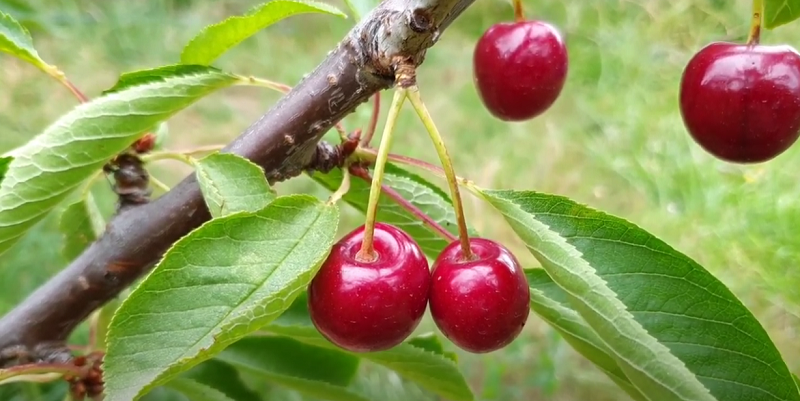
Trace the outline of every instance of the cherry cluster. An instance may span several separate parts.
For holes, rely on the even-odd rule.
[[[458,241],[451,242],[434,261],[431,272],[428,261],[417,242],[400,228],[386,223],[375,223],[373,244],[374,254],[370,259],[358,256],[366,229],[362,226],[343,237],[335,246],[308,288],[308,301],[311,318],[320,333],[339,347],[354,352],[372,352],[392,348],[407,338],[418,326],[429,303],[432,318],[444,335],[462,349],[476,353],[490,352],[506,346],[519,335],[529,316],[529,290],[527,281],[519,262],[509,250],[497,242],[482,238],[470,238],[471,257],[466,257]]]
[[[368,209],[366,223],[346,235],[335,245],[308,287],[308,305],[312,321],[319,332],[332,343],[351,352],[373,352],[389,349],[401,343],[417,328],[428,306],[435,324],[445,337],[463,350],[474,353],[488,353],[505,347],[520,334],[529,316],[530,291],[526,277],[516,257],[503,245],[491,239],[468,237],[454,174],[444,146],[429,119],[427,124],[448,177],[459,227],[459,240],[450,240],[431,265],[417,242],[398,226],[374,221]],[[481,99],[494,116],[504,121],[521,121],[538,116],[553,104],[562,90],[568,70],[567,52],[561,36],[553,26],[545,22],[524,20],[520,0],[514,0],[516,22],[495,24],[477,42],[474,54],[474,80]],[[382,167],[378,160],[372,191],[378,190]],[[410,97],[422,119],[427,113],[419,99]],[[370,207],[378,199],[371,194]]]

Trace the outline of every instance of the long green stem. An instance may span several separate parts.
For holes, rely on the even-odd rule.
[[[760,40],[761,27],[763,19],[763,13],[764,7],[763,0],[753,0],[752,5],[752,18],[749,35],[748,34],[747,45],[755,45],[759,44]]]
[[[474,258],[471,250],[465,217],[457,179],[451,160],[444,142],[430,114],[420,96],[418,87],[415,85],[408,88],[408,98],[429,134],[438,155],[447,179],[450,190],[457,221],[459,234],[464,260],[470,260]]]
[[[394,130],[399,113],[407,96],[407,90],[398,87],[395,91],[392,102],[387,117],[375,164],[374,173],[371,185],[369,201],[367,208],[364,237],[361,248],[355,258],[364,261],[371,261],[375,260],[377,256],[373,250],[374,228],[377,217],[377,209],[378,203],[381,193],[381,186]]]

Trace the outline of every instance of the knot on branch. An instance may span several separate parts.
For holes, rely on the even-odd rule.
[[[103,170],[108,173],[113,175],[114,182],[113,189],[119,198],[118,209],[120,210],[126,207],[147,203],[152,192],[149,186],[149,175],[144,166],[143,162],[136,154],[125,153],[120,155],[104,166]]]
[[[445,14],[436,6],[436,2],[417,1],[419,7],[402,0],[385,0],[381,7],[374,10],[375,15],[365,19],[363,23],[353,31],[350,38],[365,68],[375,75],[386,78],[393,79],[397,74],[398,60],[403,60],[402,64],[409,64],[416,67],[422,64],[427,50],[438,40],[440,32],[439,25],[443,22]]]

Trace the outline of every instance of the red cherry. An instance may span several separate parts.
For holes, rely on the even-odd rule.
[[[688,63],[683,73],[680,89],[680,108],[683,120],[689,133],[700,146],[713,155],[728,162],[755,163],[770,160],[785,151],[797,140],[800,129],[800,54],[790,46],[745,45],[722,42],[717,42],[708,45],[699,51]]]
[[[486,353],[505,347],[519,335],[529,316],[530,294],[527,280],[516,258],[507,248],[491,240],[480,238],[470,238],[470,247],[476,258],[469,261],[462,260],[463,252],[459,241],[452,242],[443,250],[434,263],[429,303],[433,320],[442,333],[455,344],[464,350],[475,353]]]
[[[473,56],[473,67],[474,81],[480,98],[489,111],[496,117],[505,121],[517,121],[528,120],[541,114],[553,104],[560,94],[566,79],[568,68],[568,55],[562,36],[556,28],[546,22],[538,21],[501,22],[489,28],[478,41]]]
[[[156,135],[152,133],[148,133],[134,143],[133,147],[136,153],[142,154],[147,153],[153,150],[155,146],[157,139]]]
[[[397,227],[383,223],[375,223],[373,246],[378,258],[371,262],[362,262],[355,258],[362,244],[365,226],[360,227],[344,236],[333,248],[308,288],[308,303],[311,319],[320,333],[335,345],[353,352],[369,352],[389,349],[399,344],[413,332],[423,317],[427,304],[431,277],[427,260],[417,243],[406,233]]]

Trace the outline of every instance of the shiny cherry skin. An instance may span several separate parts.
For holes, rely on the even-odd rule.
[[[469,261],[464,261],[460,241],[451,242],[434,261],[429,302],[432,318],[442,334],[460,348],[473,353],[488,353],[502,348],[510,343],[520,334],[529,316],[530,292],[527,280],[517,259],[507,248],[492,240],[481,238],[470,238],[470,248],[476,257]]]
[[[310,284],[308,290],[308,303],[311,319],[318,331],[331,342],[343,349],[353,352],[371,352],[389,349],[399,344],[413,332],[420,322],[426,309],[431,278],[428,261],[417,243],[406,233],[397,227],[383,223],[376,223],[373,244],[378,259],[370,262],[359,261],[356,257],[362,245],[365,227],[361,226],[346,235],[334,245],[328,257]]]
[[[550,108],[559,96],[565,83],[568,70],[568,56],[563,37],[555,27],[546,22],[529,20],[525,21],[498,23],[489,28],[478,41],[473,56],[473,78],[480,98],[491,114],[502,121],[522,121],[534,118]]]
[[[709,153],[722,160],[739,163],[755,163],[767,161],[782,153],[795,143],[800,132],[800,54],[790,46],[747,45],[722,42],[716,42],[708,45],[695,54],[684,69],[680,89],[680,110],[686,128],[695,141]]]

